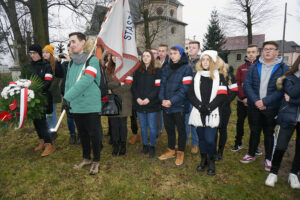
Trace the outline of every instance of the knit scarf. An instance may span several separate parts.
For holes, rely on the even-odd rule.
[[[197,127],[209,127],[214,128],[219,126],[220,119],[219,115],[219,111],[218,107],[212,111],[209,115],[205,117],[205,125],[203,124],[199,110],[193,106],[190,116],[189,120],[189,124],[194,126]],[[202,101],[200,90],[201,78],[201,76],[208,77],[210,76],[210,71],[198,71],[195,76],[194,81],[194,91],[197,98],[201,101]],[[220,79],[218,70],[214,70],[214,76],[211,94],[210,98],[210,102],[211,102],[216,98],[218,90],[220,83]]]
[[[77,65],[85,63],[86,59],[87,61],[88,55],[87,53],[77,54],[74,53],[71,57],[71,58],[76,65],[77,63]]]

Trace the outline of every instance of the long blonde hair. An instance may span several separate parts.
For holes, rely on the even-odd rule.
[[[219,73],[223,75],[226,81],[227,79],[228,81],[228,85],[231,85],[232,83],[231,77],[228,74],[229,69],[229,65],[225,63],[221,57],[217,56],[216,66],[217,66]]]
[[[212,79],[216,78],[214,76],[214,70],[217,69],[216,64],[209,55],[205,55],[209,57],[209,64],[210,78]],[[202,67],[202,62],[204,55],[196,64],[195,69],[196,67],[196,71],[200,71],[204,70],[203,65]]]

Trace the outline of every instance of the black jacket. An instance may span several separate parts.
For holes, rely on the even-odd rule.
[[[134,106],[137,112],[149,113],[154,112],[158,112],[160,109],[160,102],[158,98],[158,96],[160,85],[160,74],[159,69],[156,69],[154,74],[150,74],[148,70],[143,73],[139,72],[139,70],[136,71],[133,77],[132,93],[133,95]],[[142,106],[137,103],[137,102],[138,97],[139,98],[143,99],[147,98],[151,101],[146,105],[142,105]]]
[[[49,88],[51,84],[53,78],[52,74],[52,70],[50,65],[49,62],[46,61],[41,59],[41,60],[34,62],[33,60],[31,63],[24,66],[21,71],[21,78],[28,79],[33,75],[38,75],[36,76],[40,77],[43,82],[43,92],[47,99],[48,103],[47,109],[46,110],[46,114],[49,114],[53,112],[52,100],[52,96],[50,92],[49,93]]]

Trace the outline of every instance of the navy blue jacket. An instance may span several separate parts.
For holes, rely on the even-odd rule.
[[[266,107],[269,110],[278,110],[280,105],[279,103],[282,99],[283,95],[282,91],[277,90],[276,85],[276,80],[281,76],[287,71],[289,70],[289,68],[286,64],[282,63],[280,64],[279,64],[278,68],[271,73],[270,79],[268,83],[267,94],[267,96],[262,99],[263,103]],[[243,88],[248,100],[248,105],[251,107],[255,107],[255,102],[259,100],[260,100],[259,89],[260,91],[260,78],[259,65],[262,65],[261,64],[258,60],[258,62],[252,65],[251,66],[248,71],[243,85]]]
[[[285,80],[284,78],[283,85],[283,91],[290,96],[290,101],[286,102],[285,98],[283,98],[281,106],[279,110],[277,121],[279,125],[284,127],[289,126],[295,126],[297,123],[297,119],[299,115],[300,111],[300,78],[297,78],[294,74],[292,75],[288,75]]]
[[[179,112],[188,112],[188,102],[187,93],[192,82],[192,70],[188,63],[188,57],[184,52],[181,59],[178,63],[173,63],[171,60],[166,66],[162,68],[161,73],[161,84],[159,94],[159,101],[166,100],[170,100],[172,105],[168,108],[164,107],[161,108],[168,114]]]

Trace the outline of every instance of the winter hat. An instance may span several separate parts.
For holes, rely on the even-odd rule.
[[[43,49],[44,52],[45,50],[51,54],[53,57],[54,53],[54,46],[52,45],[46,45]]]
[[[203,52],[202,53],[200,57],[200,59],[205,55],[207,55],[211,57],[214,62],[216,62],[217,57],[218,55],[217,51],[213,50],[207,50]]]
[[[183,55],[184,51],[184,50],[181,46],[177,45],[175,45],[171,47],[174,48],[178,49],[178,52],[179,50],[181,57]]]
[[[34,44],[30,46],[28,50],[30,51],[34,51],[38,53],[42,59],[42,50],[41,46],[37,44]]]
[[[224,52],[218,52],[218,55],[221,59],[222,57],[222,60],[226,63],[228,63],[228,54]]]

